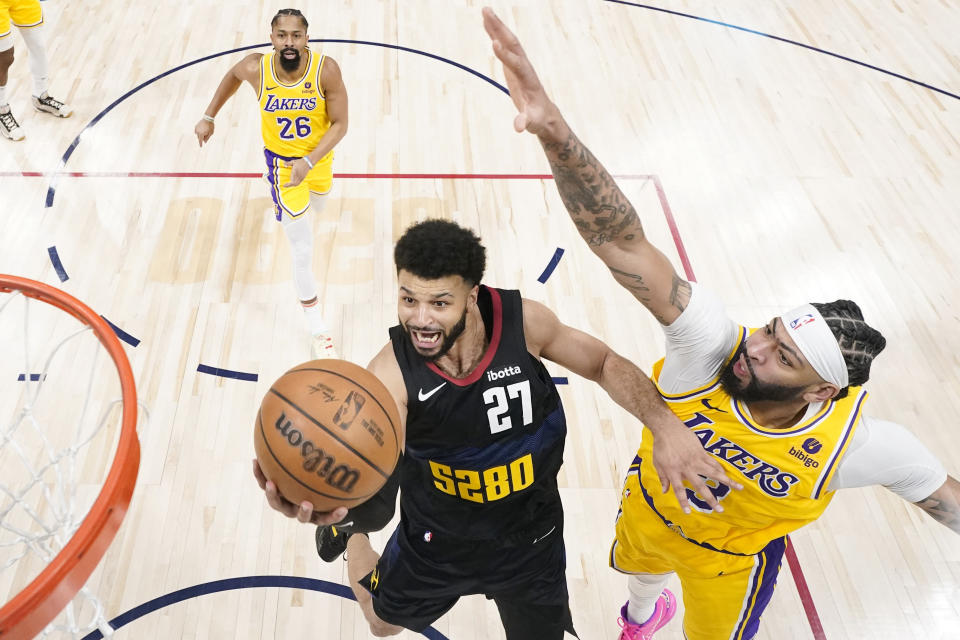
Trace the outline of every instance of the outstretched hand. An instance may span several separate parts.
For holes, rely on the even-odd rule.
[[[653,463],[660,479],[662,492],[665,493],[672,487],[679,503],[686,514],[691,511],[684,480],[715,511],[722,512],[723,508],[714,493],[705,482],[707,478],[741,491],[742,485],[730,479],[718,461],[703,449],[701,442],[694,433],[680,423],[680,426],[662,429],[654,436],[653,453]]]
[[[490,7],[484,7],[482,11],[483,15],[484,27],[492,41],[493,50],[497,58],[501,61],[510,95],[519,113],[514,121],[514,127],[518,132],[527,131],[536,134],[543,132],[553,119],[558,118],[559,114],[547,95],[537,76],[518,39],[496,15]]]
[[[254,458],[253,463],[254,475],[260,487],[265,493],[269,506],[289,518],[296,518],[299,522],[321,525],[327,525],[339,523],[346,517],[348,510],[344,507],[339,507],[330,512],[322,512],[314,511],[313,504],[305,500],[298,505],[288,500],[280,494],[275,484],[267,479],[259,465],[258,461]]]

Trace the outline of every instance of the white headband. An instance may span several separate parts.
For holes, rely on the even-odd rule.
[[[781,319],[785,328],[801,352],[822,379],[842,389],[848,386],[849,380],[847,368],[837,340],[819,311],[809,303],[798,307],[782,315]]]

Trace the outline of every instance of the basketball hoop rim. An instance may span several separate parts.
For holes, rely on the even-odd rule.
[[[85,583],[103,556],[122,522],[131,498],[139,469],[140,447],[136,431],[137,419],[137,403],[134,376],[125,352],[109,324],[87,305],[69,294],[46,284],[17,276],[0,274],[0,292],[20,291],[30,297],[57,307],[91,328],[112,359],[119,372],[123,405],[121,431],[113,463],[99,495],[75,534],[67,544],[33,581],[0,609],[0,638],[32,638],[54,619]]]

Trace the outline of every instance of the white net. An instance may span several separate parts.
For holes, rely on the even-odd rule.
[[[31,582],[72,538],[98,496],[113,462],[120,430],[122,410],[120,378],[116,366],[92,330],[68,313],[16,291],[0,294],[0,388],[0,479],[0,595],[6,603]],[[41,634],[45,638],[78,638],[97,628],[106,636],[112,634],[99,599],[92,592],[93,578]]]

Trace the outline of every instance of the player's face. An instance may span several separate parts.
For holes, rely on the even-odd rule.
[[[796,401],[813,388],[821,386],[823,381],[803,356],[777,317],[772,320],[763,328],[755,332],[748,338],[722,372],[720,380],[725,391],[735,398],[746,402],[769,401]]]
[[[271,31],[271,41],[278,56],[281,67],[287,71],[294,71],[298,69],[308,42],[308,35],[301,19],[297,16],[280,16]]]
[[[426,280],[401,269],[399,276],[398,314],[400,323],[416,351],[427,360],[435,360],[446,354],[453,346],[465,329],[468,304],[475,304],[478,288],[465,282],[461,276],[450,276],[433,280]]]

